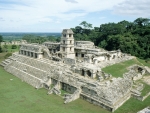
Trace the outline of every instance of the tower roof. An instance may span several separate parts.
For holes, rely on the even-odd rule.
[[[74,34],[72,30],[70,29],[63,29],[62,34]]]

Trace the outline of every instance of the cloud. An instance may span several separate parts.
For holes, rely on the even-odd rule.
[[[131,16],[134,15],[138,16],[137,15],[141,16],[146,15],[144,16],[150,15],[150,9],[148,5],[150,4],[149,0],[113,0],[115,1],[109,0],[20,0],[18,3],[18,0],[0,0],[0,14],[2,19],[0,19],[0,25],[7,29],[7,27],[26,28],[31,28],[31,26],[35,26],[35,28],[42,25],[43,24],[44,27],[48,27],[49,24],[52,28],[52,24],[54,27],[60,24],[56,24],[59,23],[63,26],[69,24],[68,26],[73,23],[75,26],[75,21],[81,20],[85,20],[87,19],[86,15],[93,13],[93,17],[95,16],[95,12],[101,12],[105,10],[113,11],[114,14]],[[104,19],[106,16],[108,19],[107,15],[97,15],[97,19]],[[44,26],[44,25],[46,25],[48,26]],[[4,21],[1,20],[6,20]],[[45,23],[50,23],[48,24]]]
[[[60,23],[61,23],[58,19],[55,23],[59,24]]]
[[[1,17],[0,17],[0,21],[6,21]]]
[[[141,17],[150,17],[150,9],[149,4],[150,6],[150,0],[127,0],[119,4],[114,6],[113,13],[116,14],[128,16]]]
[[[101,16],[103,17],[99,17],[99,19],[105,19],[107,17]]]
[[[79,3],[75,0],[65,0],[66,2],[75,3]]]
[[[53,21],[51,18],[42,18],[38,20],[40,21],[38,22],[42,22],[49,23]]]

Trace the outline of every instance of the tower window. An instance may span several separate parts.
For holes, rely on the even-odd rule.
[[[72,51],[72,48],[70,46],[70,51]]]
[[[84,57],[84,54],[81,54],[82,57]]]
[[[76,57],[78,57],[78,53],[76,53]]]
[[[65,40],[63,40],[63,44],[65,44]]]
[[[70,40],[70,44],[72,44],[72,40]]]
[[[69,37],[73,36],[71,35],[73,34],[69,34]]]
[[[66,37],[66,34],[63,34],[63,37]]]

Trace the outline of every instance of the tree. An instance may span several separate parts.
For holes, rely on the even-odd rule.
[[[85,29],[89,29],[92,28],[92,24],[88,23],[85,21],[82,22],[78,25],[82,25]]]
[[[2,51],[1,42],[3,41],[3,37],[0,35],[0,54]]]
[[[7,52],[8,46],[7,45],[3,45],[4,51]]]
[[[137,18],[135,21],[131,22],[124,20],[117,23],[111,22],[112,23],[101,24],[100,27],[94,27],[94,29],[90,29],[92,28],[92,24],[90,24],[85,21],[81,22],[80,25],[82,26],[77,26],[74,28],[72,28],[72,29],[74,33],[75,40],[88,40],[94,42],[96,46],[102,47],[107,50],[115,50],[119,49],[124,53],[128,53],[130,54],[144,59],[149,58],[150,54],[150,19],[146,18]]]
[[[3,38],[0,34],[0,43],[3,42]]]
[[[0,45],[0,53],[2,53],[2,47]]]
[[[11,49],[12,48],[13,49],[17,49],[17,45],[12,45]]]
[[[3,42],[3,38],[0,34],[0,48],[1,46],[1,42]],[[1,49],[2,49],[2,48],[1,47]]]
[[[140,26],[140,27],[145,26],[149,24],[150,19],[146,18],[136,18],[138,19],[134,20],[134,23]]]

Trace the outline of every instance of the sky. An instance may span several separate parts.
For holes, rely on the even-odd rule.
[[[0,32],[61,32],[63,28],[64,29],[75,28],[73,27],[79,26],[79,25],[82,21],[86,21],[88,23],[92,24],[93,27],[98,27],[102,24],[108,23],[110,22],[114,22],[116,23],[125,20],[132,22],[136,19],[140,17],[145,18],[150,18],[150,0],[0,0]]]

